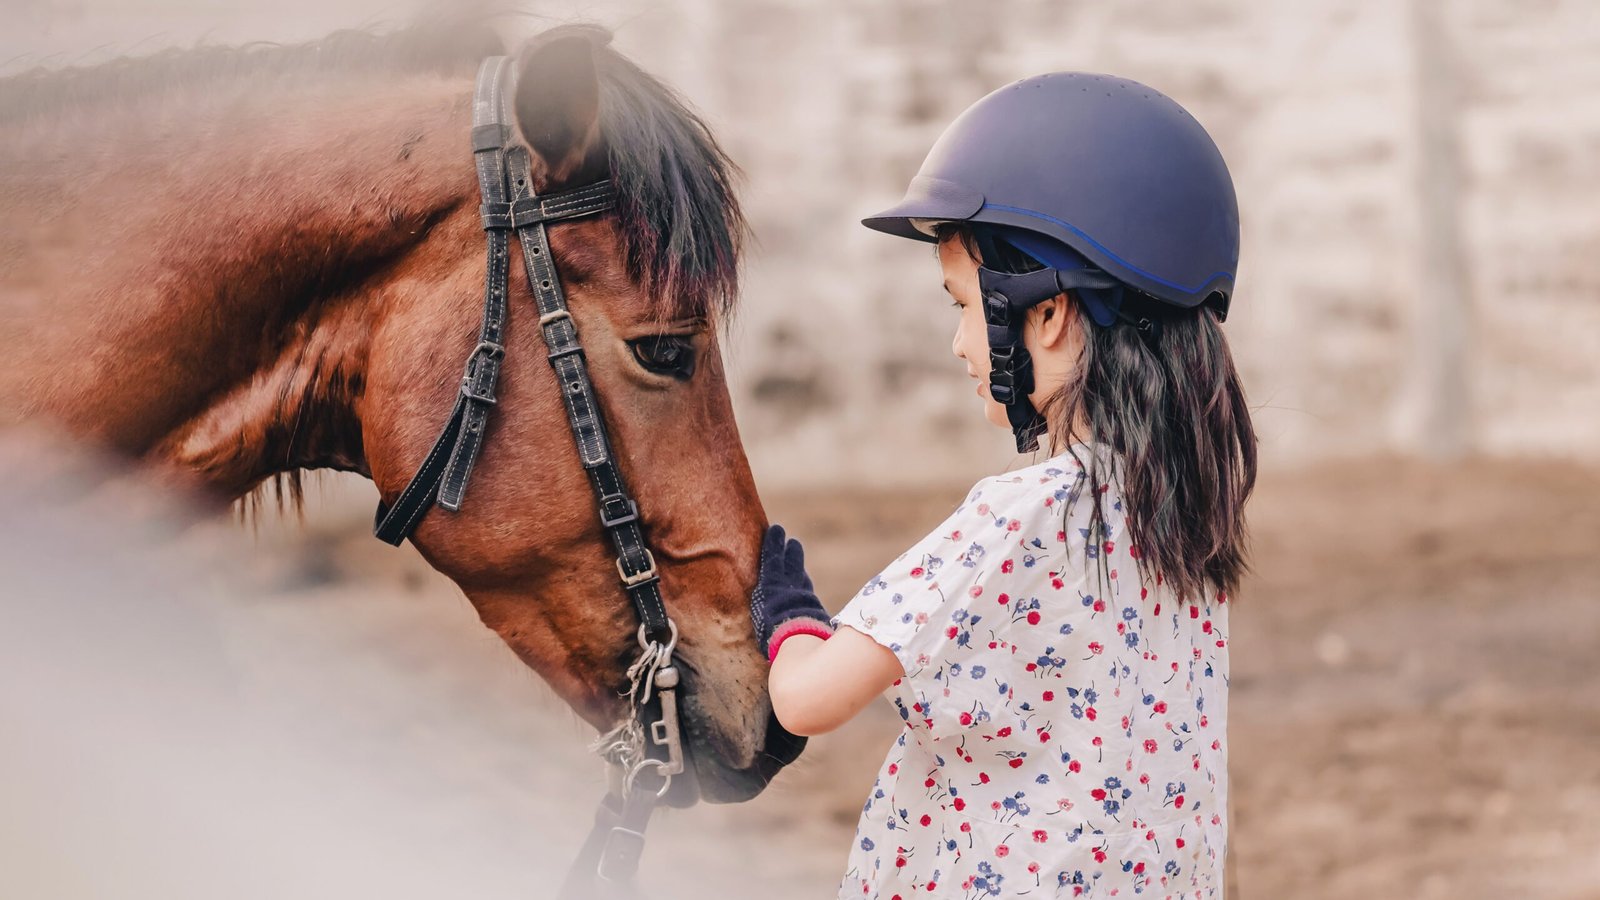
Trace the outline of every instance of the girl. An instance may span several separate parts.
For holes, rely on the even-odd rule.
[[[1048,441],[1048,459],[1017,471],[980,480],[949,517],[864,586],[831,621],[811,590],[799,544],[773,525],[766,538],[752,616],[772,664],[769,688],[777,719],[797,735],[829,732],[887,689],[905,723],[863,808],[839,897],[1222,897],[1226,829],[1227,601],[1246,569],[1243,507],[1255,480],[1256,440],[1223,332],[1237,262],[1238,216],[1231,178],[1209,135],[1178,104],[1143,84],[1103,75],[1055,72],[1003,87],[969,108],[941,136],[900,204],[864,221],[870,228],[936,243],[943,285],[959,310],[952,350],[975,380],[987,419],[1014,432],[1020,453]]]

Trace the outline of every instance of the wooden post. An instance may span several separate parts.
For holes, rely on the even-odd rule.
[[[1419,268],[1408,364],[1404,368],[1411,397],[1403,425],[1415,450],[1425,458],[1442,461],[1458,458],[1473,449],[1472,407],[1467,358],[1473,317],[1466,258],[1462,248],[1460,217],[1462,184],[1459,127],[1459,80],[1456,76],[1457,59],[1441,11],[1441,0],[1411,0],[1409,8],[1414,67],[1417,139],[1415,171],[1418,192]]]

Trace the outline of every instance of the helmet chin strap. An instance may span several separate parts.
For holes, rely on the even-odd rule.
[[[1008,274],[979,265],[978,275],[990,353],[990,396],[1005,406],[1019,454],[1038,450],[1038,437],[1045,432],[1047,424],[1028,398],[1035,388],[1032,357],[1024,345],[1023,332],[1027,310],[1039,303],[1070,290],[1087,289],[1120,291],[1120,285],[1107,274],[1094,270],[1062,270],[1047,268],[1021,274]]]

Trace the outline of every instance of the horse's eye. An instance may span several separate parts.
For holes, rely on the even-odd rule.
[[[635,340],[629,342],[637,361],[646,369],[654,373],[668,375],[684,381],[694,374],[696,359],[695,350],[689,337],[681,335],[657,335]]]

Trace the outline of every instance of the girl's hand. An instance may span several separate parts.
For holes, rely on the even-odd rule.
[[[805,573],[803,549],[799,541],[788,537],[781,525],[770,525],[764,538],[757,584],[751,600],[752,619],[761,648],[772,661],[784,640],[796,634],[808,634],[823,638],[830,636],[833,630],[829,614],[815,595],[810,577]]]
[[[765,536],[757,586],[752,598],[752,616],[761,645],[773,663],[768,686],[774,713],[788,732],[803,736],[823,733],[841,726],[903,675],[901,664],[892,652],[858,630],[843,628],[835,635],[829,615],[813,591],[811,578],[805,573],[803,551],[798,541],[788,538],[781,527],[773,524]]]

